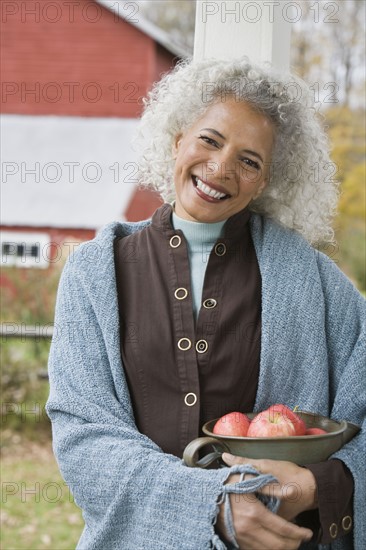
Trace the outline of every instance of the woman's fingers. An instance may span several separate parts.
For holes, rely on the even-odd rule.
[[[308,529],[300,527],[288,521],[282,517],[271,512],[256,498],[255,494],[232,494],[229,496],[233,520],[233,524],[238,544],[241,549],[250,550],[277,550],[295,550],[300,547],[301,543],[311,539],[313,535],[312,531]],[[217,520],[218,531],[227,536],[225,521],[224,506],[222,502]],[[279,484],[272,484],[267,491],[277,492],[279,489]],[[235,474],[229,478],[228,482],[236,483],[239,476]],[[234,457],[228,462],[232,462],[238,458]]]
[[[266,459],[253,459],[232,455],[228,453],[223,453],[222,457],[227,465],[232,466],[238,464],[247,464],[251,465],[259,472],[263,474],[271,474],[277,479],[278,483],[273,483],[264,487],[259,491],[263,494],[277,498],[281,501],[281,505],[278,514],[287,519],[293,519],[300,513],[317,507],[317,488],[316,481],[311,471],[288,461],[281,461]]]
[[[225,452],[222,454],[222,458],[224,462],[231,465],[238,464],[246,463],[250,460],[239,456],[233,455],[227,452]]]
[[[231,497],[231,503],[236,537],[240,547],[248,550],[261,548],[270,550],[279,549],[283,550],[292,549],[297,549],[303,541],[310,540],[312,536],[312,532],[308,529],[297,526],[272,513],[261,503],[256,499],[248,501],[244,495],[238,502],[237,495]]]
[[[252,458],[246,458],[242,456],[239,456],[233,455],[229,453],[222,453],[222,460],[229,466],[233,466],[236,464],[251,464],[255,468],[265,474],[270,473],[265,471],[260,470],[260,466],[262,462],[273,462],[260,459]],[[265,464],[263,468],[266,468]]]
[[[295,540],[310,540],[313,534],[311,530],[306,528],[300,527],[286,520],[279,516],[274,514],[265,508],[261,517],[261,523],[264,528],[284,538]]]

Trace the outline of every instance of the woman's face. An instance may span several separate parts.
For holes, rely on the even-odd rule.
[[[175,160],[174,179],[176,194],[175,210],[177,215],[187,220],[210,223],[224,220],[243,209],[252,199],[257,197],[266,186],[274,137],[274,126],[268,118],[254,110],[248,103],[231,98],[223,102],[218,102],[209,106],[203,115],[187,130],[177,136],[173,145],[173,156]]]

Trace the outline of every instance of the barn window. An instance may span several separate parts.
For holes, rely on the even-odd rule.
[[[1,265],[10,267],[13,266],[28,268],[46,268],[49,264],[49,252],[50,240],[48,235],[44,233],[30,233],[5,231],[1,233],[0,237],[1,259]]]

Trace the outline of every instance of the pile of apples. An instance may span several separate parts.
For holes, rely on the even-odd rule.
[[[260,438],[261,437],[277,437],[300,436],[317,435],[326,434],[327,432],[320,428],[307,428],[304,421],[297,414],[284,404],[274,404],[264,411],[259,412],[251,421],[247,415],[240,412],[232,412],[221,417],[215,424],[213,430],[214,434],[227,436]]]

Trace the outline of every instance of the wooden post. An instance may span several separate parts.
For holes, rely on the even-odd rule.
[[[288,71],[290,63],[290,46],[291,24],[297,21],[298,15],[295,9],[295,2],[284,3],[279,1],[223,1],[197,0],[194,53],[195,60],[213,57],[220,58],[233,58],[247,55],[253,62],[260,63],[268,61],[277,69]]]

